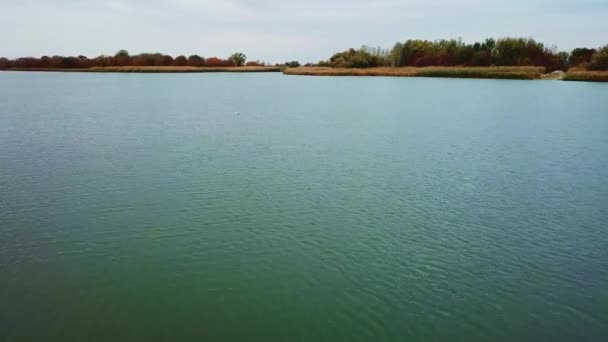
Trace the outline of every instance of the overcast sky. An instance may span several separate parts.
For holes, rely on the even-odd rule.
[[[295,2],[283,0],[58,0],[0,0],[0,56],[85,55],[92,57],[102,54],[113,54],[120,49],[126,49],[133,54],[143,52],[161,52],[172,55],[191,54],[225,57],[236,51],[243,51],[250,59],[277,62],[294,59],[306,63],[328,58],[335,51],[365,45],[391,47],[395,42],[413,38],[432,39],[460,37],[469,42],[487,37],[518,36],[531,37],[564,50],[569,50],[575,47],[597,47],[608,43],[608,0],[365,0],[306,0]]]

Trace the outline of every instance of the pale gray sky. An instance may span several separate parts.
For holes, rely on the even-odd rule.
[[[575,47],[597,47],[608,43],[608,0],[383,0],[379,1],[343,0],[305,0],[298,2],[282,0],[78,0],[0,0],[0,56],[85,55],[92,57],[102,54],[112,54],[121,49],[126,49],[132,53],[149,52],[225,57],[236,51],[245,52],[249,58],[272,62],[296,59],[302,62],[312,62],[328,58],[333,52],[365,44],[375,46],[391,47],[395,42],[411,38],[432,39],[461,37],[468,43],[488,37],[518,36],[531,37],[564,50],[569,50]]]

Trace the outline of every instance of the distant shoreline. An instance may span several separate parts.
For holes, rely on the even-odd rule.
[[[201,73],[224,72],[242,73],[261,72],[280,72],[284,70],[280,67],[254,66],[232,67],[199,67],[177,66],[117,66],[115,67],[106,67],[76,68],[72,69],[66,68],[12,68],[2,69],[2,71],[23,71],[27,72],[31,71],[44,72],[82,72],[105,73]]]
[[[286,75],[309,76],[377,76],[400,77],[433,77],[456,78],[499,79],[530,80],[538,80],[545,79],[543,76],[544,67],[512,67],[502,66],[500,67],[399,67],[395,68],[385,67],[361,68],[306,67],[293,68],[289,68],[284,71]],[[608,82],[608,72],[589,71],[577,69],[567,72],[561,80],[568,81],[585,81]]]
[[[544,67],[510,67],[506,66],[478,67],[399,67],[395,68],[387,67],[357,68],[311,67],[305,67],[289,68],[272,66],[216,67],[161,66],[121,66],[117,67],[99,67],[70,69],[52,68],[18,68],[0,69],[0,71],[49,72],[76,72],[99,73],[217,73],[221,72],[240,73],[281,72],[285,75],[302,76],[355,76],[416,77],[470,78],[477,79],[548,80],[603,82],[608,82],[608,71],[592,71],[576,68],[569,71],[559,78],[553,78],[543,75]]]
[[[324,67],[310,67],[292,68],[285,70],[284,74],[291,75],[324,76],[383,76],[406,77],[436,77],[459,78],[476,78],[499,79],[522,79],[527,80],[540,79],[544,69],[543,67],[510,67],[506,66],[494,67],[440,67],[432,66],[430,67],[394,67],[346,68]]]

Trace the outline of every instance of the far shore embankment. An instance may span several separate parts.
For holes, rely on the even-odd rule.
[[[544,68],[540,67],[436,67],[398,67],[394,68],[388,67],[358,68],[309,67],[291,68],[285,70],[283,74],[290,75],[323,76],[383,76],[406,77],[440,77],[463,78],[515,79],[524,79],[529,80],[541,78]]]
[[[397,77],[432,77],[455,78],[502,79],[525,80],[552,80],[575,81],[608,82],[608,71],[590,71],[580,68],[573,68],[564,73],[553,73],[545,74],[543,67],[498,66],[484,67],[395,67],[347,68],[325,67],[301,67],[289,68],[277,66],[212,67],[168,66],[115,66],[113,67],[69,68],[18,68],[0,69],[0,71],[77,72],[108,73],[219,73],[223,72],[234,73],[250,73],[281,72],[286,75],[311,76],[374,76]]]
[[[245,73],[258,72],[280,72],[284,70],[280,67],[270,66],[254,66],[232,67],[200,67],[178,66],[117,66],[113,67],[76,68],[72,69],[66,68],[15,68],[3,69],[7,71],[27,71],[50,72],[85,72],[108,73],[200,73],[223,72]]]
[[[431,77],[464,78],[501,79],[532,80],[548,79],[571,81],[589,81],[608,82],[608,72],[602,71],[588,71],[578,68],[573,69],[567,72],[563,76],[557,77],[547,77],[549,74],[544,74],[545,68],[541,67],[513,67],[509,66],[485,67],[441,67],[433,66],[431,67],[398,67],[394,68],[388,67],[356,68],[312,67],[289,68],[284,70],[284,74],[289,75],[314,76],[375,76],[398,77]]]

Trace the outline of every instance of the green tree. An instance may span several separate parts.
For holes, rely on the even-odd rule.
[[[353,68],[366,68],[378,66],[380,63],[381,58],[380,57],[369,52],[370,49],[366,47],[362,47],[361,49],[357,50],[351,48],[351,49],[338,53],[334,54],[330,59],[329,63],[332,67]]]
[[[115,58],[124,57],[128,57],[126,58],[130,57],[129,53],[128,51],[123,49],[124,50],[120,50],[115,54]]]
[[[570,65],[573,66],[578,66],[582,64],[585,64],[590,62],[592,57],[595,53],[596,51],[595,49],[581,48],[575,48],[571,53],[570,61]]]
[[[602,48],[595,52],[591,58],[591,60],[587,68],[590,70],[593,70],[604,71],[608,70],[608,45],[606,45],[606,46]]]
[[[245,64],[247,57],[244,53],[238,52],[236,53],[234,53],[229,59],[233,61],[238,66],[242,66]]]
[[[132,63],[133,65],[144,66],[160,66],[164,65],[164,57],[162,54],[158,53],[143,53],[132,57]]]

